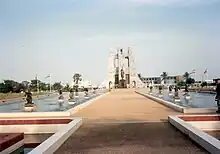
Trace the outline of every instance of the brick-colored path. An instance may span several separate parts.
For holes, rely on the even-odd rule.
[[[123,153],[130,154],[170,154],[202,154],[207,153],[202,148],[196,145],[167,122],[160,122],[166,120],[167,120],[168,115],[180,114],[164,106],[135,93],[135,91],[126,89],[127,90],[118,90],[114,91],[100,99],[73,115],[85,118],[82,126],[57,150],[55,154],[70,154],[74,153],[93,154],[119,154]],[[132,124],[131,121],[137,121]],[[124,123],[128,121],[131,123]]]
[[[140,120],[155,121],[167,119],[168,115],[179,114],[181,113],[175,112],[175,111],[164,106],[136,93],[133,89],[126,89],[122,90],[117,90],[113,91],[109,94],[98,100],[87,107],[77,113],[73,115],[86,118],[90,120],[103,120],[101,121],[111,120],[115,121],[116,120]]]

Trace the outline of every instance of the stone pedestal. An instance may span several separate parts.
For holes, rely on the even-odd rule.
[[[36,111],[36,106],[33,102],[33,104],[29,103],[28,104],[24,104],[24,111],[27,112],[32,112]]]

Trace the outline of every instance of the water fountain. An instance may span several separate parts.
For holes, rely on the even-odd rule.
[[[75,104],[74,94],[73,89],[70,89],[69,100],[68,98],[68,103],[71,105]]]
[[[178,90],[179,90],[177,86],[175,86],[174,90],[175,88],[174,99],[175,102],[180,102],[180,99]]]
[[[191,98],[189,93],[187,83],[185,86],[185,93],[183,95],[186,100],[190,100]]]
[[[87,99],[89,98],[88,89],[89,88],[85,88],[84,90],[85,94],[84,96],[86,100]]]
[[[96,93],[96,88],[93,88],[93,95],[97,94]]]
[[[32,94],[30,90],[29,90],[25,93],[26,99],[26,103],[24,105],[24,111],[28,112],[32,112],[36,110],[36,107],[32,100]]]
[[[160,98],[163,97],[162,90],[162,85],[160,85],[159,88],[159,94],[158,95]]]
[[[58,102],[60,106],[64,103],[64,97],[62,93],[62,90],[59,90],[59,93]]]
[[[78,89],[78,87],[77,86],[75,90],[75,94],[74,98],[79,98]]]
[[[152,95],[153,87],[151,84],[150,89],[150,90],[149,94]]]
[[[169,89],[169,94],[167,95],[172,96],[173,96],[172,91],[172,86],[170,84]]]

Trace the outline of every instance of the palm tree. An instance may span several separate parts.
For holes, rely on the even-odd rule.
[[[185,79],[186,80],[189,78],[190,74],[191,73],[185,72],[183,76]]]
[[[79,81],[83,80],[82,79],[80,74],[79,73],[75,73],[73,77],[74,82],[77,86],[79,82]]]
[[[168,76],[168,73],[166,72],[164,72],[161,74],[162,80],[164,80],[165,85],[166,84],[166,80]]]

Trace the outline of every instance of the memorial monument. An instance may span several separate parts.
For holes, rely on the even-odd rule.
[[[116,88],[133,88],[144,87],[144,84],[140,79],[137,74],[134,61],[134,57],[133,57],[131,48],[129,48],[126,50],[122,48],[119,48],[115,50],[111,49],[110,52],[109,58],[108,75],[108,79],[107,86],[105,86],[109,89]]]

